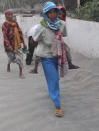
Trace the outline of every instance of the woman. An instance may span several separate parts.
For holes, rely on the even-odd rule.
[[[65,56],[66,56],[63,44],[63,40],[62,37],[67,35],[65,24],[62,20],[61,23],[59,19],[58,20],[58,15],[60,12],[60,10],[56,8],[56,5],[52,2],[46,2],[43,7],[42,10],[44,19],[42,20],[41,21],[38,27],[33,35],[32,34],[33,41],[38,42],[38,46],[36,48],[34,52],[35,55],[41,57],[41,60],[44,72],[48,87],[49,95],[53,102],[55,106],[55,115],[59,117],[61,117],[63,116],[63,112],[61,108],[60,96],[59,81],[58,64],[60,68],[60,71],[62,76],[64,72],[67,71],[67,67],[66,66],[67,61]],[[55,48],[56,46],[56,50]],[[57,51],[58,49],[58,53]],[[64,68],[65,66],[66,68]]]

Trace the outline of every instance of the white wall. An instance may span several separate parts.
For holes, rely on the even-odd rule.
[[[41,18],[39,15],[36,15],[32,17],[22,17],[20,14],[18,17],[17,15],[17,20],[19,24],[22,29],[22,30],[26,35],[28,31],[28,30],[36,24],[38,24]]]
[[[94,58],[98,57],[99,59],[99,23],[95,22],[91,22],[80,20],[75,19],[67,18],[66,22],[68,34],[68,36],[69,37],[65,38],[66,43],[72,48],[76,51],[79,52],[84,55],[88,57],[92,57]],[[17,20],[25,35],[26,35],[28,31],[32,26],[40,22],[41,17],[37,15],[38,16],[28,17],[17,16]],[[1,25],[4,20],[4,15],[0,15],[0,28],[1,26]],[[0,36],[1,34],[1,28],[0,30]],[[1,41],[1,37],[0,39]]]
[[[66,24],[67,24],[68,37],[65,39],[67,43],[68,43],[71,48],[72,48],[76,51],[81,53],[86,56],[91,57],[99,57],[99,23],[97,22],[92,22],[80,20],[75,19],[67,18]]]
[[[67,18],[66,24],[67,26],[68,37],[66,38],[65,39],[66,43],[72,48],[76,51],[79,52],[84,55],[88,57],[92,57],[94,58],[99,57],[99,23],[95,22],[84,21],[82,20]],[[38,23],[39,23],[39,22],[41,18],[42,17],[36,16],[29,18],[30,17],[26,18],[23,18],[19,16],[19,20],[18,18],[19,23],[22,28],[23,32],[26,34],[28,30],[29,29],[34,25]]]

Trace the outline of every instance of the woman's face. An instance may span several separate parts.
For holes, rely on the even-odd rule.
[[[51,9],[51,10],[47,12],[47,14],[48,18],[52,21],[55,21],[57,16],[57,10],[55,9]]]
[[[9,13],[7,14],[6,15],[6,19],[10,21],[14,20],[13,19],[13,13]]]

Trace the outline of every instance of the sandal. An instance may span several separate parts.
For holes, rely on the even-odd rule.
[[[55,116],[60,117],[64,116],[62,109],[58,109],[56,108],[54,112]]]
[[[20,78],[21,79],[25,79],[25,76],[23,74],[19,76]]]

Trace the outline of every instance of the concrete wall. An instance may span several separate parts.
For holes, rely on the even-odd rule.
[[[74,50],[81,53],[82,54],[88,57],[99,58],[99,23],[95,22],[83,21],[84,20],[72,19],[67,17],[66,23],[67,27],[68,36],[69,37],[65,38],[65,42],[71,47],[69,48],[73,48],[73,50]],[[25,36],[26,36],[29,29],[40,21],[41,17],[37,15],[38,16],[31,17],[27,17],[17,16],[17,20]],[[5,18],[4,15],[0,15],[0,27],[1,29],[2,23],[3,23]],[[2,44],[2,30],[0,29],[0,33],[1,37],[0,40]]]
[[[75,19],[67,18],[66,24],[67,24],[68,37],[65,39],[67,43],[68,43],[71,48],[72,48],[76,51],[82,53],[82,54],[87,56],[90,57],[99,57],[99,23],[97,22],[92,22],[86,21]]]

